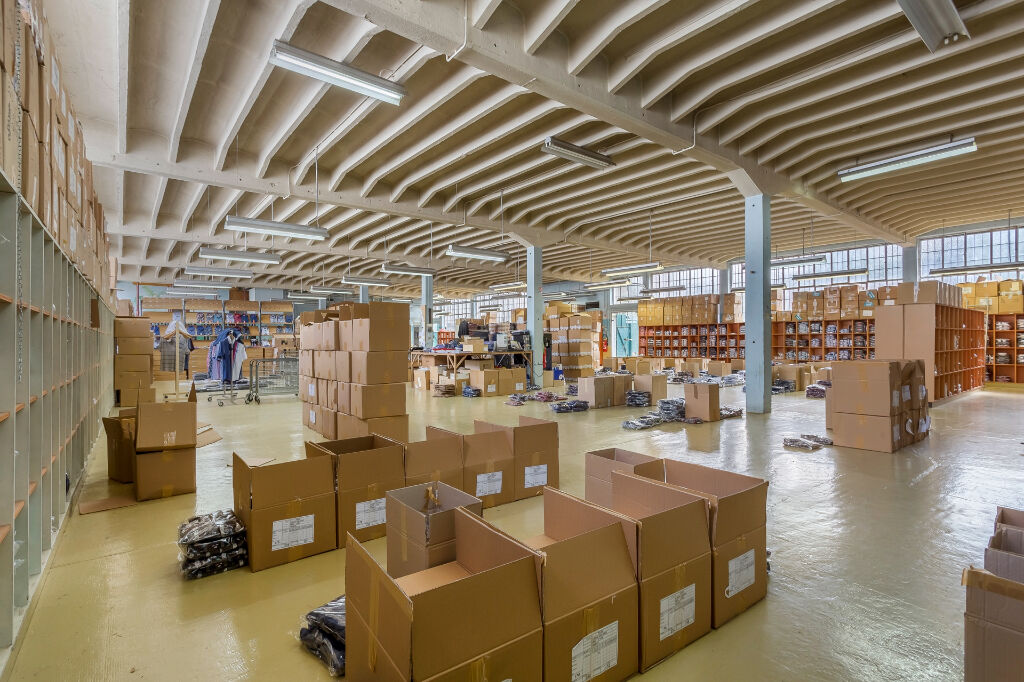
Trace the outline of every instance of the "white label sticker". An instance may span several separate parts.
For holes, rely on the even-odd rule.
[[[911,387],[908,385],[903,385],[902,390],[902,400],[905,402],[910,402],[912,394],[911,391]]]
[[[502,487],[502,471],[479,474],[477,476],[475,497],[481,497],[488,495],[501,493]]]
[[[356,503],[356,523],[355,525],[357,530],[386,523],[386,498],[379,498],[362,502]]]
[[[912,418],[908,418],[905,424],[905,428],[908,434],[914,435],[914,423]]]
[[[923,401],[927,398],[927,387],[924,385],[920,385],[919,388],[919,399]]]
[[[315,410],[311,409],[310,408],[309,415],[309,419],[311,424],[316,424],[316,414]]]
[[[695,620],[695,583],[665,597],[660,600],[660,640],[664,640],[692,624]]]
[[[176,444],[176,431],[170,431],[164,433],[163,440],[164,446],[170,446]]]
[[[497,388],[497,386],[492,384],[487,386],[487,391],[488,393],[492,393],[496,392]]]
[[[519,382],[518,381],[515,385],[515,390],[520,391],[524,390],[525,386],[523,383]]]
[[[273,551],[311,543],[314,539],[314,515],[307,515],[274,521],[272,527],[272,540],[271,547]]]
[[[585,682],[594,678],[617,665],[618,641],[618,621],[614,621],[584,637],[573,647],[571,659],[572,663],[571,682]]]
[[[897,389],[892,392],[892,407],[896,408],[900,406],[900,393]]]
[[[77,234],[75,228],[71,227],[69,233],[70,235],[69,242],[70,249],[73,253],[76,249],[77,241]]]
[[[744,589],[754,584],[755,580],[755,550],[752,549],[747,552],[733,559],[728,562],[728,569],[729,581],[725,594],[728,599],[734,596]]]
[[[541,465],[529,466],[525,467],[524,480],[524,487],[529,488],[547,485],[547,464]]]
[[[897,444],[900,442],[901,438],[900,428],[898,424],[892,426],[892,440],[893,444]]]
[[[311,382],[308,386],[308,392],[309,396],[315,396],[316,389],[316,385],[312,383]]]

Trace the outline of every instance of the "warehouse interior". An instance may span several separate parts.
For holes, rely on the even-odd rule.
[[[2,0],[0,183],[0,678],[467,680],[771,679],[1024,680],[1024,453],[1015,417],[1024,409],[1023,1],[1017,0],[586,0]]]

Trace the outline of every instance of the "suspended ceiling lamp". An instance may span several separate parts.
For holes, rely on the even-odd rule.
[[[278,254],[265,253],[248,250],[222,249],[206,247],[201,247],[199,251],[199,257],[206,259],[263,263],[276,265],[281,263],[281,258]]]
[[[281,41],[275,39],[269,59],[271,64],[308,77],[398,106],[406,92],[404,87],[399,84]]]
[[[546,137],[540,151],[597,169],[602,169],[616,165],[609,156],[595,152],[580,146],[569,143],[554,137]]]
[[[192,276],[207,276],[231,278],[252,278],[254,273],[250,270],[238,268],[224,268],[197,266],[189,265],[184,268],[184,274]]]
[[[894,171],[934,161],[977,151],[977,147],[973,136],[965,139],[951,142],[891,157],[877,161],[852,167],[838,172],[839,181],[846,182]]]
[[[285,237],[321,241],[328,237],[328,229],[317,226],[308,226],[269,220],[250,218],[239,216],[226,216],[224,228],[229,231]]]
[[[448,246],[445,252],[446,256],[454,258],[464,258],[497,262],[504,262],[508,259],[507,255],[499,251],[454,245],[454,244]]]
[[[207,289],[229,289],[234,288],[235,284],[213,281],[204,281],[176,278],[174,281],[174,287],[184,288]]]
[[[403,265],[391,263],[382,263],[380,271],[388,274],[397,274],[433,277],[436,273],[435,269]]]

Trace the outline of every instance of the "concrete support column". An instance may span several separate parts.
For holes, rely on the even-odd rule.
[[[917,282],[919,279],[919,263],[918,259],[919,249],[919,241],[916,241],[910,245],[904,244],[902,251],[902,282]]]
[[[719,280],[719,290],[720,300],[718,320],[719,322],[723,322],[723,307],[722,303],[724,295],[730,293],[731,289],[731,266],[718,270]]]
[[[526,250],[527,280],[527,327],[530,334],[532,357],[532,368],[530,381],[537,385],[543,385],[543,312],[544,304],[542,292],[542,250],[540,246],[527,245]]]
[[[359,303],[369,303],[369,287],[365,285],[359,285]]]
[[[767,413],[771,411],[771,357],[772,353],[771,344],[770,287],[771,283],[770,259],[771,255],[770,196],[765,194],[745,197],[745,250],[746,264],[745,305],[746,409],[748,413]]]
[[[421,343],[425,349],[433,347],[434,343],[433,335],[431,328],[433,321],[432,311],[433,299],[433,276],[422,276],[421,281],[422,285],[421,290],[422,322],[422,338]]]

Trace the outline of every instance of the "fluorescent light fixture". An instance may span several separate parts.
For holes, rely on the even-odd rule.
[[[317,285],[311,285],[309,288],[309,292],[313,294],[330,295],[332,294],[337,295],[351,295],[355,293],[353,289],[338,287],[333,287]]]
[[[564,159],[599,169],[616,165],[610,157],[564,141],[554,137],[547,137],[541,147],[542,152],[554,155]]]
[[[846,182],[893,171],[967,153],[977,151],[974,137],[965,139],[919,150],[842,170],[838,172],[839,181]]]
[[[659,287],[642,289],[639,294],[644,295],[660,293],[670,293],[674,292],[685,291],[686,287],[683,285],[675,285],[677,286]]]
[[[176,298],[214,298],[220,295],[216,292],[209,292],[189,290],[185,290],[174,288],[165,288],[164,296]]]
[[[184,274],[191,276],[207,276],[235,278],[253,278],[253,273],[251,270],[238,268],[228,268],[208,267],[188,265],[184,269]]]
[[[292,300],[322,300],[327,297],[323,295],[308,294],[300,292],[287,292],[286,298]]]
[[[498,262],[504,262],[508,259],[507,255],[499,251],[469,247],[459,246],[452,244],[447,247],[444,255],[454,258],[465,258]]]
[[[503,310],[499,305],[494,305],[490,306],[486,305],[484,306],[480,306],[477,308],[478,312],[495,312]]]
[[[508,290],[527,289],[527,283],[520,281],[510,282],[498,284],[493,284],[489,286],[489,289],[499,291]]]
[[[276,221],[242,217],[238,216],[226,216],[224,226],[226,230],[245,233],[259,234],[292,238],[313,240],[317,241],[326,239],[329,231],[325,228],[314,226],[306,226]]]
[[[822,254],[810,255],[789,258],[783,258],[771,261],[771,267],[781,267],[821,263],[826,262],[826,257]]]
[[[739,287],[732,287],[729,292],[745,292],[746,289],[744,285]],[[784,289],[787,287],[783,284],[773,284],[769,287],[772,289]]]
[[[201,247],[199,253],[199,258],[210,259],[216,259],[232,261],[254,262],[272,264],[281,264],[281,257],[276,254],[264,253],[252,251],[228,249],[219,249],[207,247]]]
[[[362,277],[358,277],[346,275],[342,277],[342,281],[344,284],[364,286],[376,286],[385,287],[390,286],[391,282],[387,279]]]
[[[585,284],[584,283],[583,288],[591,291],[614,288],[625,286],[628,286],[632,283],[627,279],[614,279],[603,282],[596,282]]]
[[[955,266],[931,269],[928,275],[955,275],[978,274],[987,274],[991,272],[998,272],[1006,270],[1012,270],[1020,268],[1024,268],[1024,261],[1015,261],[1013,262],[976,266]]]
[[[418,276],[434,276],[436,273],[435,269],[387,263],[382,263],[380,271],[389,274],[398,274]]]
[[[622,297],[618,299],[618,303],[627,303],[643,301],[648,300],[653,300],[653,298],[649,296],[630,296],[626,297]]]
[[[389,298],[388,301],[395,303],[403,303],[412,304],[414,299],[406,298]]]
[[[215,281],[204,281],[176,278],[174,281],[174,287],[185,288],[212,289],[229,289],[234,288],[235,284]]]
[[[602,276],[614,276],[638,274],[663,270],[664,268],[660,262],[653,262],[649,263],[635,265],[614,267],[601,270]]]
[[[802,281],[840,277],[844,277],[866,275],[869,269],[865,268],[857,268],[839,271],[823,272],[800,274],[790,278],[797,281]]]
[[[952,0],[897,0],[897,2],[911,24],[918,33],[930,52],[934,52],[942,45],[957,40],[961,37],[970,38],[969,33]]]
[[[270,63],[296,73],[370,97],[398,106],[406,92],[405,88],[401,85],[317,54],[302,49],[275,39],[269,59]]]

